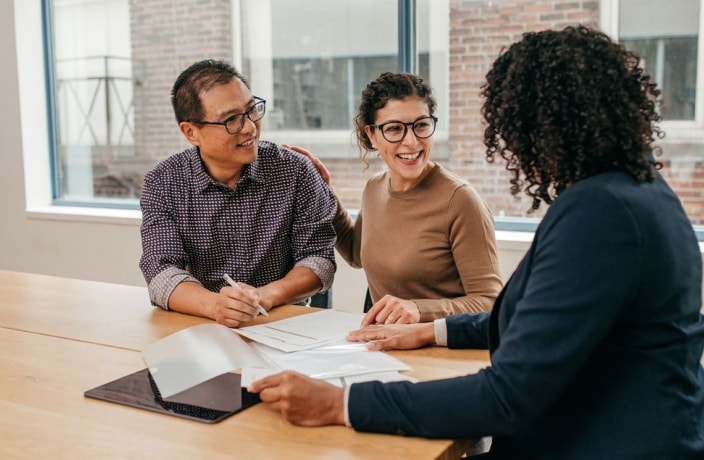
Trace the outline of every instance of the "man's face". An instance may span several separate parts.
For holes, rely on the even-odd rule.
[[[217,125],[205,124],[201,126],[186,122],[181,128],[191,144],[199,146],[201,157],[210,173],[215,168],[219,170],[227,169],[241,170],[244,165],[252,163],[257,156],[261,125],[261,120],[254,122],[244,115],[244,123],[241,130],[231,135],[223,125]],[[201,92],[200,97],[204,112],[203,120],[214,122],[224,122],[234,115],[242,114],[252,107],[256,102],[248,88],[238,79],[233,79],[230,83],[217,85],[206,91]]]

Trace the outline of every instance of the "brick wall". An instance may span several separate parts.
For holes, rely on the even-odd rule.
[[[130,0],[134,89],[134,102],[136,154],[152,164],[183,149],[188,145],[178,129],[170,103],[170,92],[177,75],[192,63],[202,59],[211,58],[232,61],[232,45],[231,0],[199,0],[195,6],[193,0]]]
[[[598,27],[598,2],[566,0],[545,1],[509,0],[472,2],[457,0],[451,1],[450,22],[450,147],[451,154],[448,166],[473,184],[490,205],[496,216],[506,215],[517,216],[524,215],[531,205],[527,198],[512,198],[509,192],[508,176],[502,163],[489,164],[485,161],[482,129],[480,89],[486,73],[503,48],[520,39],[523,33],[551,28],[561,28],[578,23]]]

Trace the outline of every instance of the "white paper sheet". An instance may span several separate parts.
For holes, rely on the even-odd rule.
[[[339,387],[345,387],[355,383],[370,381],[390,382],[397,381],[406,381],[415,382],[418,380],[402,374],[397,371],[387,371],[385,372],[377,372],[350,376],[324,379],[325,381]],[[269,369],[260,369],[248,368],[242,370],[241,379],[241,387],[247,387],[251,383],[266,376],[280,372]]]
[[[171,396],[224,373],[247,367],[271,367],[268,363],[240,337],[224,326],[214,323],[198,325],[181,330],[145,347],[142,351],[142,355],[163,398],[167,398]]]
[[[329,309],[290,318],[265,324],[233,329],[237,333],[255,341],[286,352],[299,351],[317,347],[337,340],[344,339],[350,331],[358,329],[364,316],[360,314],[345,312]]]
[[[368,351],[363,344],[347,342],[343,340],[339,340],[330,345],[291,353],[285,352],[257,343],[249,344],[262,356],[276,368],[282,370],[294,370],[313,378],[327,379],[357,375],[391,371],[401,371],[412,370],[409,366],[394,357],[383,352],[373,351]]]

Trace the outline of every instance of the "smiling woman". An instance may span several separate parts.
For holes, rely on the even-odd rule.
[[[457,313],[489,310],[501,286],[493,220],[489,208],[471,185],[432,160],[437,105],[429,84],[419,75],[387,71],[368,84],[362,93],[358,110],[355,117],[356,137],[363,159],[372,152],[378,152],[386,166],[386,170],[373,176],[364,188],[361,208],[354,221],[338,199],[338,212],[334,222],[337,238],[336,249],[351,266],[364,269],[373,305],[365,317],[363,324],[425,322]]]

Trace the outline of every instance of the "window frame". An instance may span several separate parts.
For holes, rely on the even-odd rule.
[[[704,25],[704,4],[703,0],[698,0],[700,5],[699,12],[699,25],[697,45],[697,68],[695,105],[696,104],[694,120],[666,120],[661,122],[661,127],[667,134],[667,138],[676,142],[701,141],[704,137]],[[603,31],[615,40],[619,40],[619,13],[621,0],[600,0],[600,26]]]

